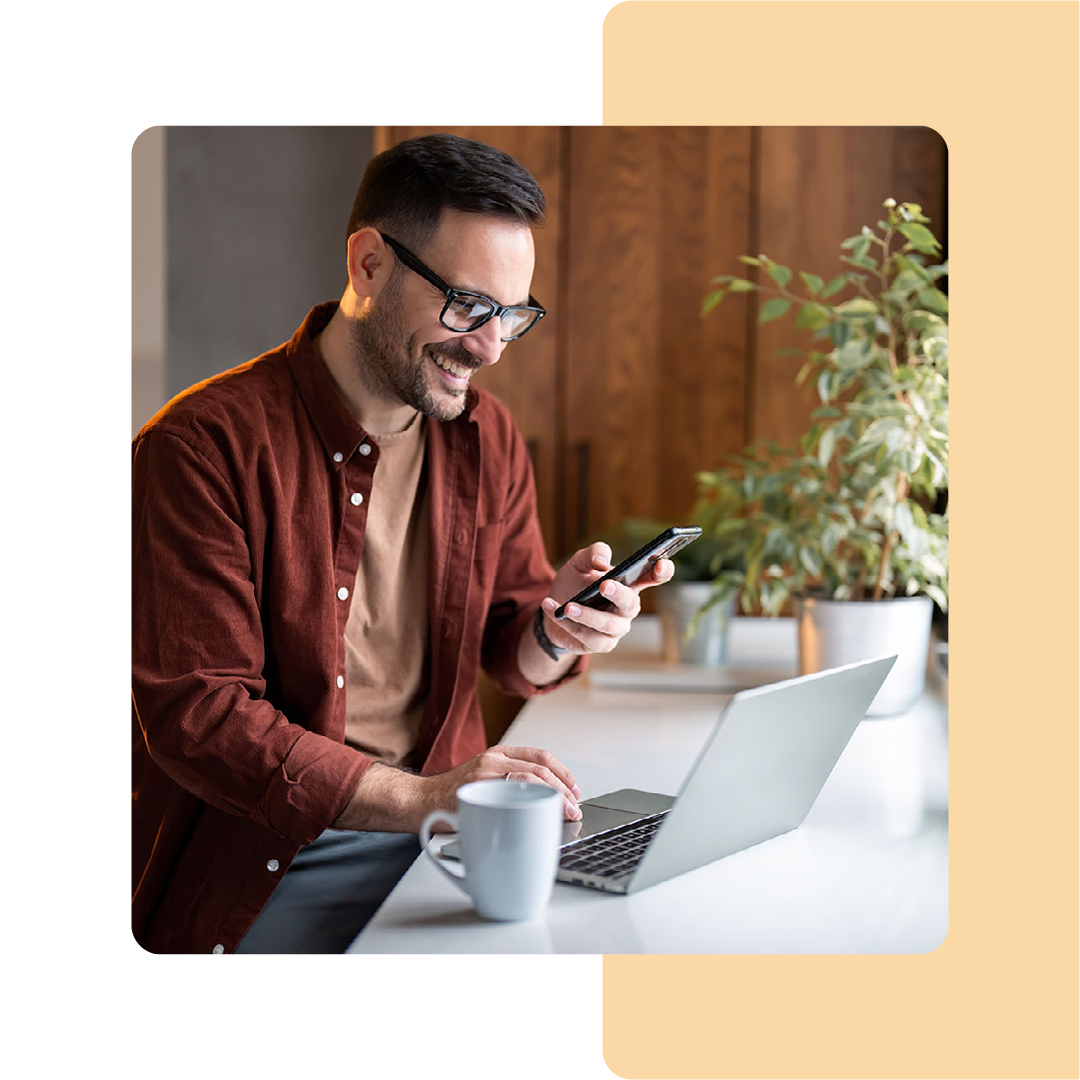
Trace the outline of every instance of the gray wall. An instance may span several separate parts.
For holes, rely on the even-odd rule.
[[[182,128],[169,128],[167,146],[167,243],[166,388],[170,396],[194,382],[245,361],[288,339],[313,304],[340,297],[345,285],[345,229],[360,177],[371,155],[372,128]]]

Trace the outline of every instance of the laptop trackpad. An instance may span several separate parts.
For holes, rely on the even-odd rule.
[[[643,817],[668,809],[674,801],[672,797],[631,789],[623,789],[616,792],[582,801],[579,804],[583,812],[582,820],[578,822],[565,822],[562,840],[564,844],[631,823]]]
[[[605,795],[584,800],[580,805],[585,806],[598,806],[610,809],[628,811],[638,816],[645,816],[665,811],[673,805],[674,797],[633,789],[621,789]]]

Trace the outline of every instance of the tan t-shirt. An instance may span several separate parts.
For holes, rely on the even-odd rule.
[[[421,414],[400,434],[369,436],[380,450],[370,497],[364,542],[345,631],[346,716],[345,743],[387,763],[408,765],[416,743],[430,683],[429,616],[427,603],[429,506],[425,467],[426,419]]]

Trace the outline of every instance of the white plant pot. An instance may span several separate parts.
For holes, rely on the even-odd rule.
[[[712,594],[712,582],[676,582],[661,585],[655,592],[656,607],[661,620],[664,656],[670,662],[718,666],[726,662],[728,629],[735,602],[734,596],[716,605],[700,618],[695,632],[690,638],[686,638],[686,630],[696,613]]]
[[[933,604],[928,596],[919,596],[873,601],[839,601],[814,598],[796,599],[795,606],[798,632],[800,673],[805,674],[885,655],[898,654],[895,665],[867,712],[868,716],[887,716],[904,712],[921,696],[925,685]]]

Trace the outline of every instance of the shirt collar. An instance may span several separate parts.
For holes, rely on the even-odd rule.
[[[368,434],[350,412],[339,394],[323,361],[316,351],[313,341],[328,324],[338,307],[338,301],[330,301],[313,307],[286,346],[286,356],[289,368],[302,400],[329,457],[338,467],[349,460]],[[471,414],[479,399],[476,389],[469,387],[461,419],[472,420]]]

